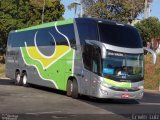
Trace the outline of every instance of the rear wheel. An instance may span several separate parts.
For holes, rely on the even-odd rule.
[[[29,87],[27,76],[26,72],[25,74],[24,72],[22,76],[23,86],[28,87]]]
[[[15,74],[15,85],[22,85],[22,81],[21,76],[19,71],[18,70]]]
[[[72,80],[68,80],[67,85],[67,96],[71,97],[72,96],[73,84]]]
[[[67,96],[77,99],[75,98],[78,98],[78,85],[76,79],[72,79],[74,80],[68,80],[67,87]]]

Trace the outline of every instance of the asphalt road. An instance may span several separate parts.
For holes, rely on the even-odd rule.
[[[70,120],[74,119],[78,120],[85,119],[89,120],[92,119],[116,120],[125,119],[130,119],[139,120],[137,119],[145,120],[149,119],[151,120],[155,119],[156,120],[160,120],[160,94],[149,93],[145,93],[143,99],[138,101],[130,100],[113,100],[99,99],[91,98],[83,96],[78,99],[73,99],[69,97],[65,96],[65,92],[58,91],[51,89],[46,88],[37,86],[32,86],[28,88],[14,85],[12,80],[6,79],[0,79],[0,119],[5,120],[6,118],[25,119],[52,119],[65,120],[70,119]]]

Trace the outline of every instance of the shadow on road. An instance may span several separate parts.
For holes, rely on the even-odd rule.
[[[0,85],[14,85],[14,81],[13,80],[5,79],[0,78]]]
[[[91,97],[86,96],[84,95],[80,95],[78,100],[82,101],[83,102],[95,103],[99,104],[97,103],[102,104],[139,104],[139,102],[135,100],[121,100],[107,99],[102,99]],[[55,92],[54,93],[66,96],[66,92],[64,91],[58,90],[51,88],[41,86],[30,84],[30,87],[37,89],[42,90],[49,92],[53,92],[51,93]]]
[[[86,96],[80,96],[80,100],[88,102],[96,103],[103,104],[107,104],[105,103],[110,104],[139,104],[139,102],[135,100],[129,100],[125,99],[127,100],[112,99],[104,99],[94,98]]]
[[[33,88],[45,91],[57,94],[62,95],[66,95],[66,92],[64,91],[57,90],[53,88],[50,88],[42,86],[32,84],[28,85],[32,88]]]

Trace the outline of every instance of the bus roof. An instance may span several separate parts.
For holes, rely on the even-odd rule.
[[[55,26],[55,23],[57,22],[57,26],[68,24],[72,24],[73,23],[73,19],[67,19],[69,20],[64,20],[58,21],[51,22],[38,25],[26,28],[17,30],[14,32],[21,32],[30,30],[34,30],[37,29],[50,27]]]
[[[57,22],[57,26],[69,24],[72,24],[74,21],[74,19],[67,19],[69,20],[65,20],[57,21],[51,22],[38,25],[29,27],[28,28],[20,29],[13,32],[20,32],[24,31],[33,30],[37,29],[50,27],[55,26],[55,23]],[[118,25],[122,25],[130,27],[134,27],[133,26],[126,24],[122,24],[124,23],[109,20],[104,19],[92,18],[74,18],[76,19],[87,20],[85,21],[91,20],[92,21],[105,23]]]

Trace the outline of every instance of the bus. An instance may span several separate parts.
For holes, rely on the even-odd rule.
[[[85,95],[98,98],[125,99],[140,99],[143,97],[144,85],[144,48],[152,53],[154,64],[156,60],[156,54],[151,50],[143,47],[141,38],[136,28],[132,26],[112,21],[92,18],[76,18],[72,19],[52,22],[9,32],[6,55],[6,77],[10,78],[15,80],[15,84],[18,85],[28,86],[29,84],[33,84],[53,88],[59,90],[66,91],[67,96],[76,98],[80,95]]]

